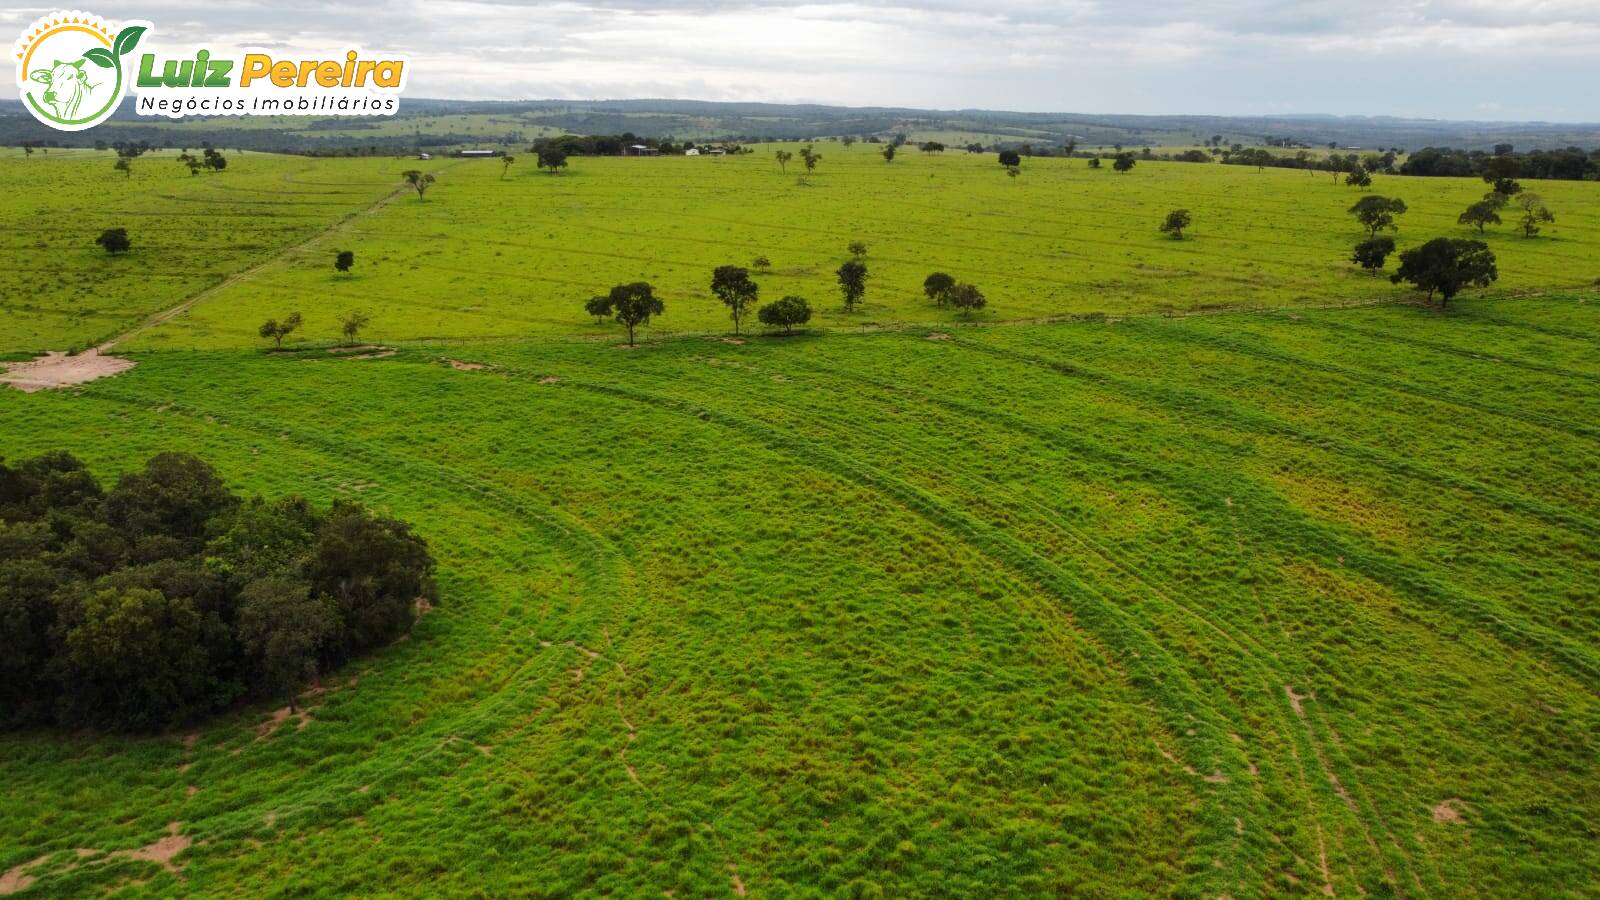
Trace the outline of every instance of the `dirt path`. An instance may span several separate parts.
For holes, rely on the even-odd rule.
[[[100,354],[99,349],[92,349],[76,355],[68,355],[62,352],[50,352],[31,361],[6,364],[0,376],[0,381],[24,392],[67,387],[123,372],[135,365],[133,360]]]

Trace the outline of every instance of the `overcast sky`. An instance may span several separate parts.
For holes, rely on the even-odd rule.
[[[144,18],[156,25],[147,49],[163,51],[204,41],[216,48],[246,44],[299,50],[332,49],[349,43],[410,54],[409,96],[471,99],[574,99],[671,98],[1068,112],[1225,114],[1332,113],[1463,119],[1598,121],[1600,113],[1600,0],[1142,0],[1014,0],[1003,4],[926,0],[778,4],[745,0],[615,0],[332,4],[302,0],[251,2],[168,0],[100,4],[87,0],[71,4],[110,18]],[[5,41],[52,7],[0,8]],[[15,84],[4,78],[0,95],[16,97]]]

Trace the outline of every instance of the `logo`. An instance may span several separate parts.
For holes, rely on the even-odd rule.
[[[131,76],[128,56],[151,25],[147,22],[127,22],[118,30],[95,15],[79,11],[63,11],[39,18],[22,33],[15,46],[18,95],[35,118],[54,129],[73,132],[93,127],[113,115],[125,93]]]
[[[90,13],[64,10],[36,20],[16,42],[17,86],[24,104],[39,122],[61,131],[76,131],[93,127],[111,117],[130,88],[135,93],[134,112],[139,115],[178,118],[189,115],[394,115],[407,79],[407,59],[397,54],[369,55],[348,46],[329,53],[303,56],[250,47],[235,55],[195,46],[174,57],[160,58],[153,52],[131,53],[153,26],[145,21],[127,21],[118,28]]]

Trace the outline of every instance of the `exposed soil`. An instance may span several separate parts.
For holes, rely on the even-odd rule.
[[[486,364],[474,362],[469,362],[453,359],[447,359],[446,361],[451,368],[461,371],[477,371],[489,368]]]
[[[379,349],[374,352],[360,354],[348,357],[350,360],[365,360],[385,358],[395,356],[398,351],[394,349]]]
[[[539,384],[552,384],[559,383],[561,380],[559,376],[551,375],[546,375],[537,380]]]
[[[1443,800],[1431,809],[1433,822],[1445,824],[1459,824],[1465,821],[1456,806],[1460,801],[1454,798]]]
[[[950,335],[945,333],[934,332],[926,335],[926,340],[937,341],[944,341],[950,339]]]
[[[43,864],[50,859],[50,853],[14,867],[0,875],[0,895],[8,895],[25,889],[35,881],[33,877],[27,874],[30,870]]]
[[[31,361],[4,364],[5,371],[0,376],[0,380],[19,390],[26,392],[67,387],[118,374],[135,366],[134,360],[101,354],[95,348],[72,356],[62,352],[50,352]]]

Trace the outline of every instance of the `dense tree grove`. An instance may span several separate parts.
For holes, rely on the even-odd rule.
[[[214,712],[246,697],[289,701],[320,671],[394,640],[411,628],[418,599],[436,599],[428,546],[403,523],[375,515],[357,504],[341,501],[322,512],[301,498],[243,500],[229,491],[209,465],[185,453],[164,453],[151,458],[142,471],[125,475],[107,492],[73,455],[56,451],[9,466],[0,460],[0,727],[52,724],[141,730],[168,726]]]
[[[1538,150],[1525,153],[1515,153],[1506,145],[1500,145],[1496,153],[1470,152],[1445,148],[1424,148],[1411,154],[1399,168],[1402,175],[1456,177],[1481,177],[1493,169],[1497,171],[1498,177],[1537,180],[1589,180],[1600,178],[1600,150],[1587,151],[1574,147],[1557,150]]]

